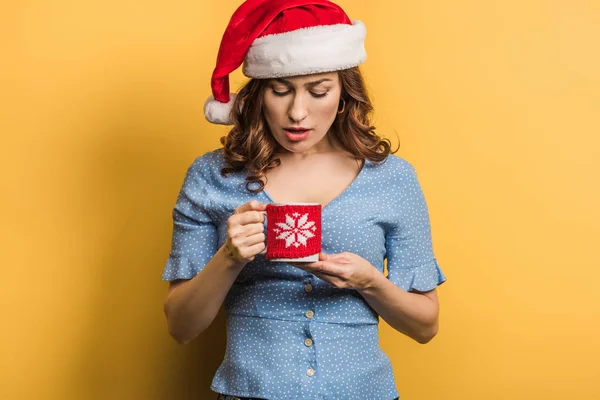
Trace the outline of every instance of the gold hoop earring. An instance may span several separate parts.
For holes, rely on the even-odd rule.
[[[340,111],[338,108],[338,114],[340,114],[344,112],[346,103],[344,99],[342,97],[341,100],[343,103],[342,109]]]

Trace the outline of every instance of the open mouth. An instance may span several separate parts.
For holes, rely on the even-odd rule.
[[[293,141],[298,141],[306,139],[309,135],[310,129],[304,130],[292,130],[284,129],[288,138]]]

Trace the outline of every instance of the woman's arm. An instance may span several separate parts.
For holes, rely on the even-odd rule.
[[[436,289],[425,292],[408,292],[399,287],[389,280],[382,273],[376,273],[371,280],[371,284],[362,289],[356,289],[375,311],[391,326],[398,331],[403,333],[422,344],[429,342],[437,333],[438,329],[439,304]]]
[[[229,257],[222,246],[201,271],[191,279],[170,284],[169,292],[164,303],[164,311],[167,318],[169,334],[180,344],[186,344],[192,340],[209,326],[216,316],[226,296],[245,264]]]
[[[322,252],[319,255],[319,261],[308,263],[290,263],[291,265],[312,273],[336,288],[347,288],[357,290],[367,302],[390,326],[420,343],[424,344],[431,340],[437,333],[439,307],[436,288],[423,292],[413,289],[415,293],[404,290],[385,276],[368,261],[358,255],[348,252],[344,252],[336,254],[326,254]]]

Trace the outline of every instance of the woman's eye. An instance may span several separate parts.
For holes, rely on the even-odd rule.
[[[325,97],[328,93],[329,92],[321,93],[315,93],[311,92],[311,95],[316,98],[318,98]],[[275,94],[277,96],[284,96],[290,93],[290,91],[280,92],[277,91],[273,89],[273,94]]]

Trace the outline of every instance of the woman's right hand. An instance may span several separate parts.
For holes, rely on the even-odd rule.
[[[256,255],[262,252],[265,248],[264,220],[265,216],[264,214],[267,204],[259,202],[255,200],[251,200],[235,209],[235,213],[228,218],[227,223],[227,239],[223,247],[228,257],[243,265],[247,264],[254,259]]]

